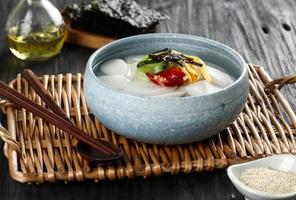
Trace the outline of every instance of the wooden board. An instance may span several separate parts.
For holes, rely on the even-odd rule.
[[[67,42],[73,44],[79,45],[84,47],[97,49],[115,40],[117,39],[112,37],[97,34],[91,33],[89,32],[76,29],[71,26],[71,22],[67,20],[66,21],[66,33],[65,42]]]

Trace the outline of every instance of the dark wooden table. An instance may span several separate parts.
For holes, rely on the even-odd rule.
[[[138,0],[142,4],[166,12],[172,18],[157,27],[157,32],[173,32],[191,34],[214,39],[232,47],[242,54],[246,61],[262,65],[274,77],[296,73],[295,65],[296,61],[296,0],[290,0],[281,1],[275,0],[157,0]],[[90,181],[81,183],[68,183],[44,184],[40,186],[21,184],[10,179],[6,158],[1,151],[0,160],[0,200],[12,200],[53,199],[57,200],[76,199],[140,199],[144,200],[151,199],[244,199],[233,186],[224,171],[218,171],[207,173],[160,177],[156,178],[128,180],[94,183]],[[60,55],[48,61],[36,63],[21,61],[14,57],[8,50],[4,27],[10,10],[15,6],[18,0],[0,0],[0,79],[7,82],[15,78],[16,74],[20,72],[27,66],[39,75],[72,72],[83,72],[88,58],[94,50],[66,44]],[[295,86],[287,86],[283,91],[294,109],[296,109]],[[80,1],[70,0],[56,0],[52,2],[61,10],[69,3]],[[1,116],[2,123],[5,123],[5,116]]]

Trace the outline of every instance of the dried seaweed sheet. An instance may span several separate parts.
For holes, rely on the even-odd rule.
[[[81,3],[80,5],[76,4],[73,4],[67,7],[65,11],[65,15],[72,20],[72,27],[75,28],[85,30],[90,32],[118,37],[122,37],[130,35],[145,33],[149,32],[153,32],[155,25],[161,21],[169,18],[168,16],[161,13],[153,9],[149,9],[140,5],[136,2],[132,0],[98,0],[89,4]]]

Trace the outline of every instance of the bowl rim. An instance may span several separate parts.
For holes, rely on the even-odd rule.
[[[267,192],[263,192],[252,188],[248,186],[243,183],[233,174],[233,170],[237,168],[240,168],[244,166],[248,166],[252,167],[253,164],[258,162],[262,162],[264,160],[270,160],[281,157],[286,158],[284,157],[289,157],[294,159],[295,160],[296,160],[296,156],[295,155],[287,154],[281,154],[279,155],[274,155],[259,159],[244,163],[232,165],[227,168],[227,174],[229,178],[234,185],[255,196],[260,197],[268,198],[273,199],[280,199],[285,198],[285,199],[294,197],[295,195],[296,197],[296,191],[294,192],[289,193],[285,194],[272,194]]]
[[[93,63],[95,59],[94,59],[102,50],[114,45],[117,43],[132,41],[136,39],[148,38],[167,37],[175,38],[179,37],[204,41],[208,43],[214,44],[220,49],[225,50],[229,52],[237,59],[243,64],[243,69],[238,78],[230,85],[216,92],[194,96],[186,96],[181,98],[179,97],[171,97],[165,98],[166,100],[189,99],[200,98],[204,98],[215,95],[218,95],[232,88],[240,82],[247,74],[247,64],[241,55],[236,51],[230,47],[224,44],[214,40],[198,36],[188,34],[172,33],[152,33],[148,34],[142,34],[131,36],[116,40],[105,45],[98,49],[94,52],[92,54],[87,61],[86,70],[89,68],[91,76],[100,84],[112,91],[127,96],[135,98],[157,99],[165,99],[155,96],[144,96],[132,94],[110,87],[110,86],[102,81],[96,76],[94,72],[94,67],[99,63]]]

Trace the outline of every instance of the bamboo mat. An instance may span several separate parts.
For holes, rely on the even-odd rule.
[[[249,74],[250,92],[247,103],[238,118],[219,134],[209,139],[191,144],[171,146],[154,145],[133,141],[110,131],[101,124],[88,110],[82,88],[83,76],[79,74],[53,75],[45,75],[40,78],[55,100],[76,123],[79,128],[96,138],[100,138],[110,141],[124,149],[125,155],[124,160],[109,165],[99,166],[89,163],[80,156],[75,149],[77,140],[39,118],[35,117],[24,109],[17,108],[9,102],[1,101],[1,107],[7,116],[7,130],[0,126],[0,136],[5,142],[4,153],[8,160],[11,177],[15,180],[21,182],[34,182],[39,183],[61,181],[82,181],[88,179],[92,179],[96,181],[121,179],[126,178],[158,176],[169,174],[190,173],[223,169],[232,164],[244,162],[274,154],[290,153],[296,154],[295,134],[296,122],[296,117],[290,106],[278,88],[286,84],[296,82],[294,77],[287,77],[271,82],[271,79],[261,66],[249,65]],[[28,86],[27,82],[18,75],[16,79],[11,82],[10,86],[21,92],[39,104],[44,105],[33,89]],[[269,90],[264,88],[268,85]]]

